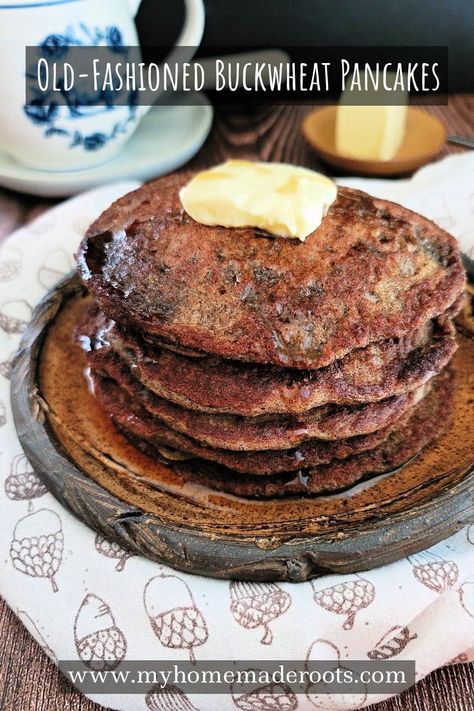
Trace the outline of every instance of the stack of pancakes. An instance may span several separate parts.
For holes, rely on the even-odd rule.
[[[241,496],[263,498],[340,490],[371,474],[391,471],[411,458],[444,430],[451,411],[453,380],[447,365],[456,348],[453,320],[464,289],[464,274],[456,241],[433,223],[401,206],[343,187],[320,226],[304,242],[272,236],[252,228],[209,227],[196,222],[183,210],[178,191],[192,176],[178,173],[145,186],[113,203],[89,229],[78,253],[79,272],[93,299],[76,330],[87,357],[95,395],[120,430],[137,446],[176,469],[186,480]]]

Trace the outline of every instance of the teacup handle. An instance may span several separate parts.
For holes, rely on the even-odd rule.
[[[183,26],[180,34],[175,44],[175,47],[184,46],[192,48],[196,48],[200,43],[204,31],[205,15],[203,0],[184,0],[185,6],[185,17]],[[135,18],[142,0],[127,0],[128,4],[134,18]],[[194,53],[191,49],[189,55],[191,56],[183,58],[184,61],[188,61]]]

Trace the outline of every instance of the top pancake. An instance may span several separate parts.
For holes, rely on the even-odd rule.
[[[298,368],[320,368],[369,343],[405,335],[446,310],[464,289],[464,274],[456,241],[432,222],[396,204],[373,198],[363,192],[342,188],[320,227],[304,241],[269,236],[251,228],[237,229],[205,226],[196,222],[183,210],[177,193],[192,175],[176,174],[161,179],[121,198],[103,213],[89,229],[78,251],[79,274],[104,312],[121,324],[133,326],[153,337],[162,338],[182,346],[233,359]]]

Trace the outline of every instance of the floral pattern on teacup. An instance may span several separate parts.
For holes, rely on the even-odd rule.
[[[36,64],[27,68],[26,78],[31,80],[27,91],[28,101],[24,106],[25,115],[35,124],[42,128],[44,137],[62,137],[69,142],[69,148],[81,147],[84,151],[91,152],[100,150],[116,137],[128,132],[130,124],[137,119],[134,92],[129,92],[126,97],[126,103],[116,104],[118,92],[111,93],[103,90],[87,94],[75,88],[68,90],[40,92],[35,88],[38,69]],[[50,62],[65,61],[72,48],[79,47],[104,47],[114,54],[123,54],[125,58],[129,49],[124,45],[122,33],[115,24],[104,28],[90,27],[81,22],[76,28],[69,27],[62,33],[51,33],[38,44],[38,58],[43,58]],[[92,130],[86,127],[87,119],[98,115],[116,114],[117,120],[111,121],[108,130]],[[56,82],[57,87],[64,86],[64,76],[58,76]]]

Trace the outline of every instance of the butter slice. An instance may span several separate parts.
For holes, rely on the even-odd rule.
[[[406,104],[394,106],[359,106],[340,104],[337,110],[336,133],[336,149],[339,153],[353,158],[365,160],[379,160],[384,161],[392,159],[400,148],[404,137],[406,121]]]
[[[337,188],[334,182],[320,173],[304,168],[281,163],[256,162],[241,160],[229,160],[224,163],[197,174],[180,192],[180,199],[185,210],[194,220],[205,225],[231,227],[256,227],[277,236],[296,238],[302,241],[318,227],[337,195]]]

